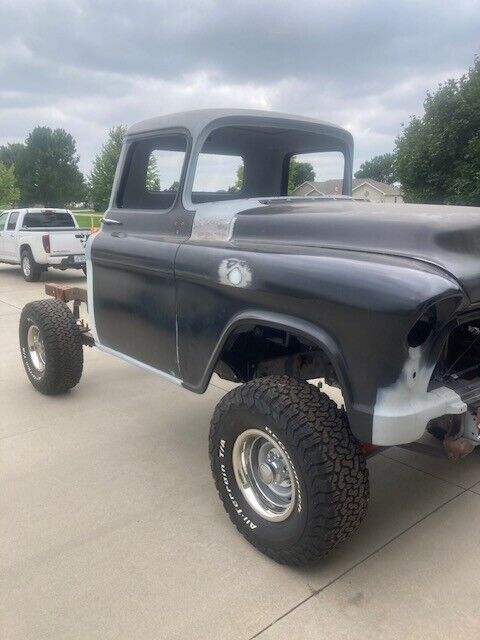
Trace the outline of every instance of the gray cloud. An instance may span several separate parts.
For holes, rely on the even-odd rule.
[[[477,0],[460,0],[454,4],[438,0],[411,1],[303,0],[294,3],[283,0],[144,0],[135,2],[131,0],[0,0],[0,19],[2,26],[2,55],[0,59],[0,143],[22,139],[35,124],[63,126],[75,135],[85,171],[103,140],[107,128],[120,122],[130,123],[155,114],[206,106],[241,106],[277,109],[320,117],[347,126],[355,136],[357,164],[373,154],[390,150],[403,122],[419,111],[427,88],[433,89],[439,81],[463,73],[480,49],[480,7]]]

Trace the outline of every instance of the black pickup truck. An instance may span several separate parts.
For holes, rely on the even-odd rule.
[[[299,564],[324,555],[356,530],[366,513],[369,491],[366,457],[372,448],[414,442],[429,429],[443,440],[449,458],[460,458],[480,443],[477,413],[480,402],[480,209],[458,207],[372,203],[351,198],[353,141],[347,130],[323,122],[282,114],[244,110],[202,110],[155,118],[132,126],[127,133],[102,229],[87,244],[88,292],[51,290],[57,299],[28,304],[23,311],[20,329],[21,352],[29,379],[39,391],[49,394],[67,391],[78,383],[82,370],[82,344],[89,344],[149,370],[196,393],[204,393],[213,374],[239,384],[221,400],[213,416],[210,435],[211,466],[220,497],[233,523],[250,542],[280,563]],[[331,176],[333,160],[341,162],[343,193],[321,197],[289,197],[289,179],[295,163],[307,159],[318,174]],[[319,379],[340,389],[344,403],[340,407],[310,381]],[[78,302],[88,301],[89,326],[78,319]],[[74,299],[73,314],[64,302]]]

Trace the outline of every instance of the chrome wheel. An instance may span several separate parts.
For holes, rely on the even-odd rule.
[[[249,429],[240,434],[236,440],[233,448],[232,459],[233,468],[238,485],[243,495],[250,506],[259,515],[267,520],[276,522],[284,520],[292,513],[296,498],[296,487],[294,479],[294,472],[288,455],[272,437],[263,431],[255,429]]]
[[[29,277],[31,274],[31,266],[30,257],[26,254],[25,254],[22,259],[22,268],[25,275],[25,276]]]
[[[43,340],[41,336],[39,328],[35,325],[31,325],[28,330],[27,337],[27,344],[31,362],[37,371],[42,372],[45,370],[45,350]]]

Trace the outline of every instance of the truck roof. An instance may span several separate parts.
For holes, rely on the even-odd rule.
[[[189,130],[194,137],[210,124],[216,122],[220,125],[223,119],[225,125],[231,124],[230,119],[236,124],[245,118],[245,124],[252,123],[252,120],[256,120],[255,124],[267,123],[273,125],[296,126],[306,125],[324,130],[328,129],[330,133],[338,136],[351,143],[353,139],[350,133],[345,129],[334,124],[307,117],[269,111],[249,109],[242,109],[219,108],[215,109],[206,109],[194,110],[159,116],[141,121],[131,126],[127,132],[127,136],[140,134],[170,128],[183,128]]]
[[[64,208],[46,207],[22,207],[18,208],[12,207],[12,208],[5,210],[5,212],[12,211],[17,211],[21,213],[25,213],[29,212],[32,213],[55,212],[63,212],[72,213],[69,209]]]

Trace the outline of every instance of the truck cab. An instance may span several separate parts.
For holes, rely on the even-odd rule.
[[[189,244],[191,257],[203,246],[212,257],[220,247],[227,251],[208,275],[229,296],[242,297],[249,289],[242,282],[235,284],[236,295],[229,291],[238,271],[231,272],[236,252],[232,233],[237,214],[245,210],[265,207],[267,201],[288,202],[289,169],[293,158],[306,157],[313,159],[320,169],[340,171],[343,178],[343,192],[347,197],[351,192],[353,142],[350,134],[337,126],[304,118],[272,113],[240,110],[203,110],[156,118],[133,126],[127,133],[102,231],[89,247],[91,304],[98,343],[105,349],[129,358],[193,389],[202,390],[208,383],[200,369],[211,356],[205,352],[214,348],[212,331],[221,333],[228,318],[218,316],[217,325],[208,310],[208,292],[190,291],[190,275],[180,274],[178,267],[183,261],[182,245]],[[191,331],[203,331],[201,365],[192,367],[191,350],[198,351],[190,342]],[[186,320],[183,304],[196,306],[196,328]]]

